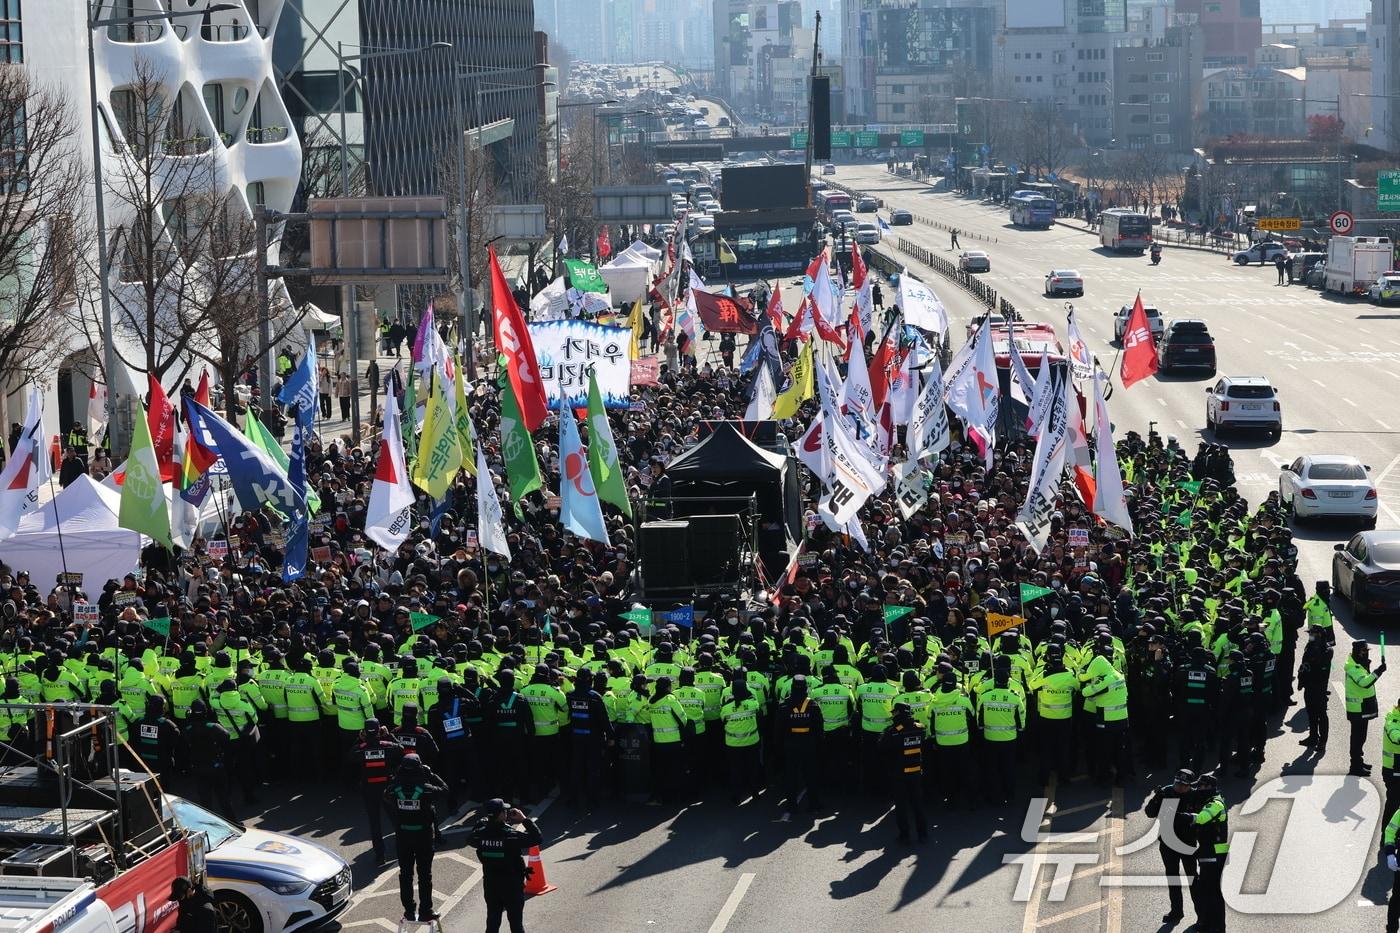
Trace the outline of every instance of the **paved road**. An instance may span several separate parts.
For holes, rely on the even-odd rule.
[[[1159,867],[1153,844],[1133,850],[1150,825],[1140,814],[1147,780],[1114,795],[1083,781],[1039,791],[1046,805],[934,814],[933,839],[921,848],[891,848],[894,831],[882,806],[836,797],[814,818],[781,823],[766,797],[733,808],[722,793],[680,812],[627,805],[588,816],[547,800],[541,817],[548,879],[560,889],[527,905],[529,928],[638,931],[848,930],[893,933],[952,923],[966,929],[1089,931],[1156,930],[1166,893],[1142,882]],[[1282,391],[1285,432],[1279,443],[1231,438],[1243,493],[1255,502],[1276,485],[1277,465],[1305,452],[1353,452],[1371,464],[1382,488],[1381,527],[1400,527],[1393,509],[1400,507],[1400,413],[1380,400],[1394,397],[1400,374],[1400,322],[1364,304],[1329,300],[1305,289],[1275,287],[1272,269],[1238,269],[1216,255],[1171,249],[1158,269],[1139,258],[1101,255],[1090,235],[1060,226],[1044,232],[1011,230],[1001,212],[889,175],[880,167],[841,167],[838,180],[983,237],[994,266],[989,278],[1029,319],[1063,323],[1062,303],[1039,296],[1044,273],[1050,266],[1075,266],[1085,275],[1089,294],[1075,302],[1085,334],[1106,365],[1113,357],[1111,313],[1139,289],[1168,316],[1202,316],[1216,335],[1221,372],[1267,374]],[[1296,759],[1300,708],[1290,709],[1270,738],[1267,761],[1254,780],[1227,780],[1235,850],[1227,880],[1248,894],[1233,900],[1229,928],[1288,933],[1326,926],[1338,931],[1379,929],[1390,875],[1374,866],[1380,781],[1345,778],[1345,728],[1339,682],[1331,703],[1335,733],[1325,760],[1279,777]],[[394,930],[398,907],[393,866],[378,874],[363,856],[367,843],[358,827],[358,801],[313,795],[285,802],[259,821],[273,828],[307,832],[356,858],[356,884],[363,894],[344,927]],[[1151,420],[1192,450],[1203,429],[1205,379],[1163,378],[1116,392],[1109,404],[1119,430],[1145,430]],[[450,847],[438,856],[435,888],[450,908],[447,929],[475,930],[484,922],[472,855]],[[1347,526],[1316,526],[1299,531],[1303,580],[1328,577],[1331,547],[1352,532]],[[924,271],[948,306],[956,334],[980,308],[968,295]],[[947,234],[919,223],[894,232],[929,248],[946,249]],[[1377,638],[1376,625],[1359,625],[1340,609],[1342,651],[1352,637]],[[1400,677],[1392,675],[1379,684],[1383,710],[1400,698]],[[1378,738],[1372,729],[1370,760],[1378,764]],[[1050,834],[1081,833],[1080,841]]]

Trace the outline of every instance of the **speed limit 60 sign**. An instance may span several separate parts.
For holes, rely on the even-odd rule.
[[[1354,225],[1354,217],[1349,211],[1340,210],[1333,213],[1329,219],[1329,227],[1332,233],[1339,235],[1346,235],[1351,233]]]

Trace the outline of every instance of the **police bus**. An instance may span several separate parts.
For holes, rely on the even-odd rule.
[[[1054,225],[1056,214],[1056,203],[1053,199],[1033,190],[1017,190],[1010,199],[1010,218],[1012,225],[1045,229]]]
[[[1150,246],[1153,241],[1150,217],[1145,214],[1124,208],[1113,208],[1102,211],[1099,216],[1100,223],[1099,236],[1101,246],[1119,252],[1135,252],[1140,254]]]

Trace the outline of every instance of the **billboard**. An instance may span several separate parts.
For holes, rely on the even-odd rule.
[[[1034,28],[1063,28],[1066,24],[1065,0],[1006,0],[1006,29]]]
[[[807,176],[804,164],[778,164],[780,165],[724,167],[722,171],[721,192],[721,205],[725,211],[803,207],[807,205]]]

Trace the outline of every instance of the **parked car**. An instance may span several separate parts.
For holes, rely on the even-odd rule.
[[[877,211],[878,207],[878,202],[876,198],[868,196],[861,196],[856,200],[855,211],[858,213],[869,213]]]
[[[837,170],[835,165],[832,163],[825,163],[822,168],[822,175],[835,175]]]
[[[1239,265],[1246,265],[1252,262],[1263,264],[1272,262],[1277,255],[1287,255],[1287,249],[1283,243],[1274,241],[1262,241],[1234,254],[1233,261]]]
[[[1376,485],[1368,475],[1369,467],[1353,456],[1337,455],[1309,455],[1297,458],[1290,464],[1280,469],[1279,488],[1281,503],[1288,507],[1295,523],[1305,518],[1332,516],[1360,518],[1368,529],[1375,526],[1378,512],[1378,494]]]
[[[1386,272],[1381,275],[1378,281],[1371,286],[1368,292],[1369,299],[1374,303],[1383,305],[1400,302],[1400,272]]]
[[[869,222],[861,222],[857,224],[854,236],[856,244],[865,245],[879,244],[881,238],[880,230],[876,224]]]
[[[1067,269],[1051,270],[1045,277],[1044,294],[1052,298],[1062,294],[1069,294],[1075,296],[1084,296],[1084,280],[1078,271]]]
[[[1159,310],[1155,306],[1145,305],[1144,307],[1153,339],[1161,337],[1164,327],[1164,321]],[[1123,305],[1115,315],[1114,328],[1114,341],[1121,341],[1134,306],[1130,305]]]
[[[969,250],[961,253],[959,257],[959,270],[966,272],[990,272],[991,268],[989,255],[984,251],[976,250]]]
[[[1303,280],[1306,285],[1311,288],[1321,288],[1325,285],[1326,267],[1326,261],[1325,258],[1314,263],[1312,267],[1308,272]]]
[[[1225,376],[1205,390],[1207,394],[1206,429],[1221,437],[1227,429],[1256,428],[1265,430],[1274,441],[1281,437],[1282,425],[1281,409],[1276,390],[1265,376]]]
[[[1400,611],[1400,530],[1363,531],[1355,535],[1345,544],[1335,544],[1332,566],[1332,592],[1339,597],[1344,597],[1350,602],[1354,618]]]
[[[207,833],[208,847],[206,862],[209,889],[218,912],[220,929],[256,933],[278,931],[288,933],[325,924],[348,909],[352,902],[351,868],[339,855],[312,841],[295,836],[247,828],[180,797],[165,794],[161,806],[167,815],[172,813],[186,829]]]
[[[1325,261],[1326,253],[1313,251],[1290,252],[1293,263],[1293,268],[1290,281],[1295,282],[1306,282],[1308,276],[1312,269],[1319,263]]]
[[[890,225],[912,225],[913,221],[913,216],[911,212],[906,209],[895,209],[890,214]]]
[[[1162,373],[1176,372],[1185,369],[1204,369],[1212,376],[1216,371],[1216,353],[1213,339],[1205,322],[1197,319],[1175,319],[1165,325],[1158,343],[1159,368]]]

